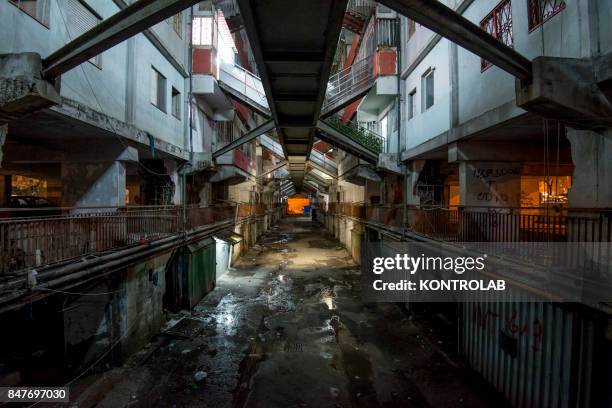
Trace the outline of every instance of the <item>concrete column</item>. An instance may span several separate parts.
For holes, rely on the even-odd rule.
[[[574,169],[572,185],[568,198],[570,220],[567,233],[569,241],[584,241],[585,237],[594,241],[608,241],[612,238],[610,211],[600,211],[596,209],[612,208],[612,128],[600,133],[568,129],[567,136],[571,144],[572,158]]]
[[[62,206],[71,207],[108,206],[113,207],[125,205],[126,176],[126,171],[124,163],[120,161],[115,161],[111,162],[63,162],[61,168],[61,176],[63,185]]]
[[[406,202],[408,206],[420,206],[420,197],[416,193],[415,188],[418,182],[421,173],[425,165],[425,160],[416,160],[407,164],[408,169],[407,172],[407,176],[405,181],[406,195]]]
[[[8,201],[11,194],[12,187],[11,185],[12,180],[11,175],[0,175],[0,208],[8,206]]]
[[[601,133],[568,129],[567,136],[571,144],[572,158],[574,169],[572,185],[568,199],[570,208],[612,208],[612,128]]]
[[[6,139],[8,132],[8,126],[9,125],[5,124],[4,125],[0,125],[0,168],[2,167],[3,155],[3,146],[6,140]]]
[[[173,160],[164,160],[164,166],[168,173],[171,180],[174,185],[174,190],[172,200],[172,204],[177,205],[182,204],[183,200],[184,193],[182,172],[178,170],[179,166],[177,162]]]
[[[521,164],[516,162],[471,162],[463,161],[459,165],[460,206],[510,207],[519,207],[521,196]]]
[[[512,208],[520,207],[521,197],[521,164],[517,162],[474,162],[464,161],[459,163],[460,205],[468,207],[459,209],[459,232],[463,240],[492,241],[510,242],[519,240],[520,224],[520,213]]]

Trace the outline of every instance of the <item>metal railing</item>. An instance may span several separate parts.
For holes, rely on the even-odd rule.
[[[343,123],[339,116],[335,115],[325,120],[325,122],[346,136],[355,141],[370,151],[378,154],[384,152],[386,146],[385,139],[380,135],[365,127],[361,126],[355,122],[351,122]]]
[[[365,19],[367,19],[376,7],[376,2],[369,0],[349,0],[347,7],[347,13],[354,14],[359,16]]]
[[[370,89],[375,80],[372,55],[369,55],[364,58],[354,63],[349,67],[342,70],[330,77],[327,87],[326,96],[322,109],[323,112],[329,111],[336,108],[344,102],[348,101]]]
[[[233,64],[221,63],[219,69],[219,81],[230,87],[240,94],[245,98],[244,102],[248,104],[255,103],[261,107],[261,109],[269,110],[268,104],[264,88],[261,79],[251,72],[237,65]]]
[[[57,208],[26,210],[0,209],[0,216],[13,218],[0,218],[0,275],[13,273],[28,268],[36,268],[64,261],[133,245],[147,245],[148,242],[202,226],[228,220],[247,218],[251,216],[265,214],[269,208],[263,204],[240,204],[234,205],[227,204],[207,207],[187,206],[170,206]]]
[[[449,208],[431,207],[406,207],[404,220],[404,210],[401,205],[370,205],[347,203],[329,203],[328,212],[363,219],[397,227],[403,227],[427,237],[444,241],[461,242],[612,242],[612,209],[556,209],[533,207],[510,208],[506,207],[453,207]]]

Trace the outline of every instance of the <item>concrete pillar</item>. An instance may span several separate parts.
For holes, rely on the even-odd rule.
[[[517,162],[474,162],[464,161],[459,163],[460,205],[466,207],[459,210],[459,232],[462,240],[471,241],[513,242],[519,240],[520,224],[520,214],[518,208],[521,202],[521,164]]]
[[[612,129],[608,129],[600,133],[592,131],[585,131],[568,129],[567,136],[571,144],[572,159],[574,167],[572,186],[568,195],[569,216],[568,235],[568,241],[582,241],[586,240],[599,241],[608,241],[612,240],[611,220],[612,212],[597,210],[612,207]]]
[[[468,162],[464,161],[459,164],[460,205],[465,206],[508,207],[520,207],[521,191],[521,164],[516,162]]]
[[[174,184],[174,189],[172,199],[172,204],[178,205],[182,204],[183,200],[184,192],[184,186],[182,172],[178,170],[179,166],[177,162],[173,160],[164,160],[164,166],[168,173],[172,183]]]
[[[424,160],[415,160],[407,164],[408,167],[407,172],[407,176],[405,180],[406,196],[406,203],[409,207],[412,206],[420,206],[420,198],[416,192],[416,187],[421,173],[425,165],[426,161]]]
[[[11,194],[12,186],[12,179],[11,175],[0,175],[0,208],[7,207],[9,198]]]
[[[3,155],[3,146],[6,140],[6,139],[8,132],[8,126],[9,125],[5,124],[4,125],[0,125],[0,168],[2,167]]]
[[[63,162],[61,168],[61,176],[63,185],[62,206],[69,207],[94,207],[103,206],[116,207],[125,205],[126,173],[125,164],[120,161],[115,161],[111,162]]]
[[[570,208],[612,208],[612,128],[601,133],[568,129],[567,136],[571,144],[572,158],[574,169],[572,185],[568,199]]]

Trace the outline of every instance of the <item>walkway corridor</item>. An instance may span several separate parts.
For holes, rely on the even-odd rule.
[[[105,395],[99,406],[184,407],[476,407],[504,406],[488,387],[453,363],[439,351],[437,342],[422,334],[423,329],[413,323],[404,310],[394,304],[363,304],[360,300],[360,280],[358,267],[343,248],[323,234],[321,226],[303,217],[284,220],[265,235],[255,247],[245,254],[229,273],[219,279],[215,290],[190,313],[182,313],[191,324],[182,337],[162,335],[159,341],[137,355],[126,368],[114,370],[97,383]],[[82,397],[94,398],[93,386]]]

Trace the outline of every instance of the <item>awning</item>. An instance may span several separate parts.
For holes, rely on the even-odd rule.
[[[235,245],[241,242],[244,238],[243,236],[234,232],[230,230],[224,230],[220,232],[219,232],[214,235],[214,238],[218,239],[222,241],[226,242],[231,245]]]
[[[365,185],[365,181],[368,180],[375,182],[382,182],[382,178],[371,167],[364,165],[358,165],[347,173],[344,178],[347,181],[354,184],[362,186]]]

